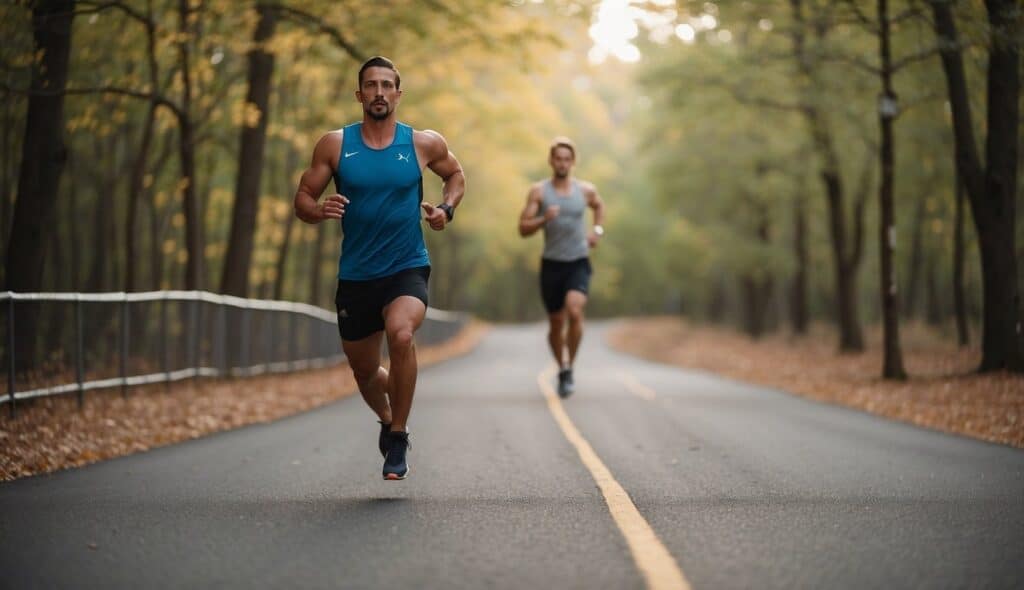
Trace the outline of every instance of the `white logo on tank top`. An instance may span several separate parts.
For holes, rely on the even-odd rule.
[[[353,156],[359,153],[359,151],[354,151],[356,152],[345,152],[344,157],[344,158],[348,158]]]
[[[396,155],[398,160],[401,161],[410,162],[410,154],[405,154],[397,153]]]

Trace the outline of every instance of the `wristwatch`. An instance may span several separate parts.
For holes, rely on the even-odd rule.
[[[604,230],[603,226],[599,225],[594,225],[593,228],[594,233],[598,236],[603,236],[604,232]]]
[[[438,204],[438,208],[444,211],[446,215],[448,222],[452,221],[454,216],[454,208],[447,203],[443,203],[439,205]]]

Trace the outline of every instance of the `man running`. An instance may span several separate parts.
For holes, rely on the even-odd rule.
[[[542,298],[548,313],[549,323],[548,341],[559,368],[558,394],[566,398],[575,390],[572,369],[583,333],[584,313],[592,270],[588,257],[589,249],[595,247],[603,234],[604,204],[593,184],[573,178],[571,174],[576,159],[576,150],[571,140],[565,137],[557,137],[549,148],[549,163],[553,172],[552,179],[535,183],[531,188],[519,221],[519,232],[524,238],[531,235],[543,226],[545,241],[541,264],[540,283]],[[593,227],[588,234],[584,218],[585,206],[593,210]]]
[[[407,426],[417,378],[417,363],[413,336],[424,319],[428,303],[429,260],[420,223],[420,208],[432,230],[443,230],[463,197],[466,184],[461,166],[438,132],[416,130],[396,120],[396,110],[401,97],[399,72],[389,59],[377,56],[366,61],[359,70],[357,97],[363,108],[363,121],[323,135],[315,147],[310,166],[303,174],[293,202],[297,217],[311,225],[329,219],[341,220],[343,232],[335,303],[342,345],[363,399],[378,417],[381,427],[377,445],[384,458],[383,477],[387,480],[403,480],[409,472],[406,456],[409,443]],[[422,173],[425,166],[444,180],[442,202],[435,206],[422,200]],[[385,333],[390,359],[390,371],[381,366],[381,340]],[[337,192],[317,203],[324,190],[333,178]]]

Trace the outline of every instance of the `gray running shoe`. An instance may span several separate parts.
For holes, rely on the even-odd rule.
[[[558,378],[559,379],[558,386],[558,395],[562,398],[568,398],[574,391],[574,384],[573,380],[572,369],[563,369],[559,371]]]

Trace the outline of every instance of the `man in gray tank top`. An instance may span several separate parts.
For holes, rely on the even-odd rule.
[[[564,398],[571,394],[574,388],[572,369],[583,333],[584,313],[592,270],[589,260],[589,250],[595,247],[603,235],[604,205],[593,184],[573,178],[571,174],[577,153],[573,144],[567,137],[557,137],[549,149],[549,163],[553,172],[552,179],[535,183],[531,188],[519,221],[520,236],[527,237],[543,228],[545,238],[540,277],[541,294],[549,319],[548,341],[559,368],[558,394]],[[593,227],[588,233],[584,212],[587,207],[593,210]]]

